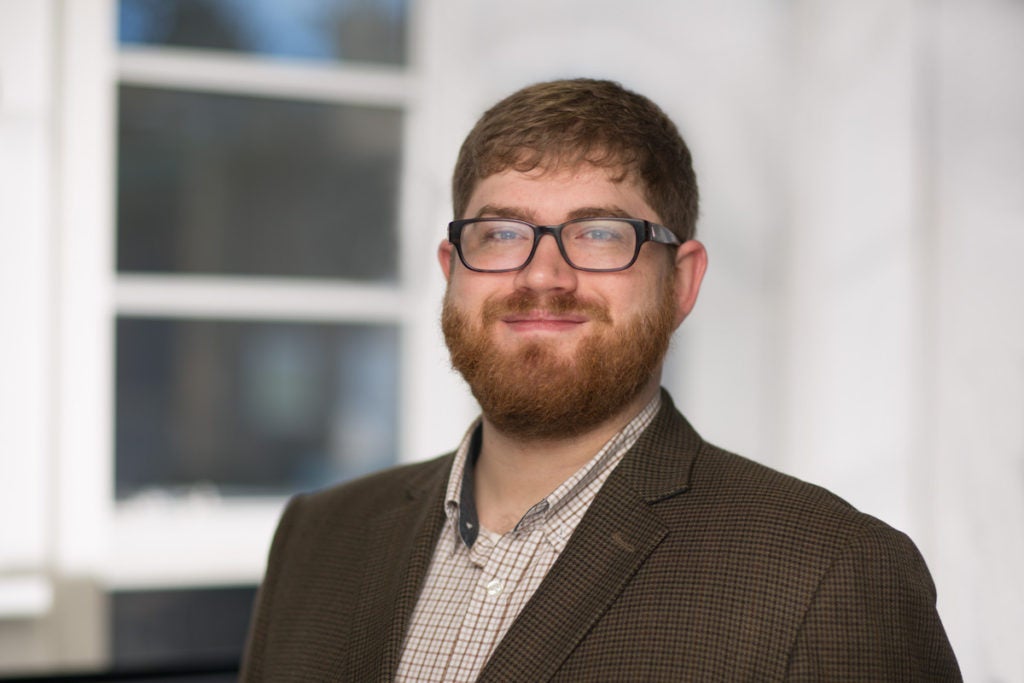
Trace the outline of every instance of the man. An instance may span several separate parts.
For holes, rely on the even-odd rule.
[[[454,220],[437,254],[448,284],[441,321],[453,365],[466,379],[483,412],[457,451],[434,461],[402,467],[291,501],[275,537],[242,669],[247,680],[448,681],[959,680],[958,667],[935,609],[934,585],[911,540],[830,494],[703,442],[660,388],[661,366],[671,334],[694,308],[707,260],[703,246],[693,239],[698,201],[690,154],[672,122],[652,102],[611,82],[579,79],[531,85],[485,112],[463,145],[454,175]]]

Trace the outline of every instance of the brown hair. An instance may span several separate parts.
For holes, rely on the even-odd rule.
[[[698,190],[690,152],[675,125],[661,109],[647,98],[610,81],[589,79],[574,79],[539,83],[519,90],[491,107],[478,121],[462,145],[453,176],[453,204],[456,217],[462,217],[477,183],[485,178],[508,169],[525,172],[535,169],[555,170],[587,163],[621,170],[620,180],[631,177],[638,181],[648,202],[668,228],[684,241],[694,237],[698,210]]]

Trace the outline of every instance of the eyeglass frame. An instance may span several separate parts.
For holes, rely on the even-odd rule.
[[[462,264],[471,271],[485,273],[503,273],[520,271],[528,266],[536,253],[541,238],[545,235],[552,235],[562,257],[568,265],[574,269],[586,272],[621,272],[631,267],[636,262],[643,244],[649,242],[677,247],[684,243],[669,228],[647,220],[614,216],[605,216],[578,218],[555,225],[539,225],[520,219],[488,216],[453,220],[448,225],[448,241],[454,245]],[[636,241],[632,257],[626,265],[614,268],[589,268],[577,266],[567,255],[561,234],[565,227],[572,224],[591,220],[613,220],[628,223],[633,227],[636,235]],[[534,240],[529,254],[521,266],[496,270],[476,268],[468,264],[462,251],[461,233],[464,226],[485,221],[500,221],[521,224],[529,227],[533,230]]]

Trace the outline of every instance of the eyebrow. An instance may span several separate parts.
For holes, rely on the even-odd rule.
[[[500,217],[521,220],[533,223],[536,214],[525,208],[501,206],[488,204],[481,207],[477,212],[475,217]],[[567,220],[573,220],[583,218],[612,217],[619,218],[632,218],[632,216],[615,205],[598,207],[594,206],[577,208],[567,214]]]

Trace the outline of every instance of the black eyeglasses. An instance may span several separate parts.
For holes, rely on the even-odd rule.
[[[667,227],[644,220],[627,218],[578,218],[559,225],[539,226],[522,220],[503,218],[476,218],[456,220],[449,223],[448,239],[456,247],[461,261],[468,269],[480,272],[508,272],[523,269],[532,259],[542,236],[549,234],[555,239],[562,256],[569,265],[578,270],[594,272],[611,272],[625,270],[635,263],[642,245],[647,241],[674,246],[682,243]]]

